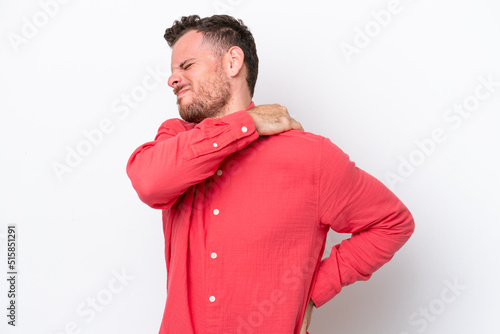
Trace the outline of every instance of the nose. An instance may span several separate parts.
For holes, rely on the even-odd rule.
[[[168,85],[173,88],[175,89],[179,84],[181,84],[182,79],[180,75],[177,73],[172,73],[168,80]]]

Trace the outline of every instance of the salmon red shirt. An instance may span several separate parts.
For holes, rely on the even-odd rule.
[[[162,210],[167,276],[167,299],[159,334],[299,334],[308,301],[312,299],[316,307],[320,307],[337,295],[343,287],[356,281],[369,279],[374,271],[390,260],[409,238],[415,228],[412,215],[401,201],[378,180],[355,166],[348,156],[327,138],[298,130],[292,130],[271,136],[259,136],[247,110],[255,106],[252,102],[249,108],[218,118],[208,118],[197,124],[189,123],[179,119],[169,119],[162,124],[154,140],[141,146],[134,151],[127,164],[127,173],[141,200],[153,208]],[[329,228],[340,233],[350,233],[351,237],[332,247],[330,256],[322,260]]]

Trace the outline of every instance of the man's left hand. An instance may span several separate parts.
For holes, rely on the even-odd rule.
[[[300,334],[306,334],[311,320],[311,316],[312,310],[314,304],[312,299],[310,299],[305,313],[301,329]]]

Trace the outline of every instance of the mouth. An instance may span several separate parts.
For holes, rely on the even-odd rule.
[[[184,88],[182,89],[176,93],[177,99],[181,98],[184,95],[189,91],[189,88]]]

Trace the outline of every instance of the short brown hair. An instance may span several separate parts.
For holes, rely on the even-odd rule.
[[[191,15],[189,16],[183,16],[180,20],[176,20],[172,26],[166,30],[164,36],[170,47],[173,47],[180,37],[190,30],[195,30],[204,34],[204,41],[209,42],[215,49],[218,56],[229,50],[233,46],[238,46],[244,51],[244,63],[247,68],[247,77],[246,79],[252,98],[258,74],[258,59],[255,42],[253,36],[249,30],[240,19],[236,19],[228,15],[214,15],[210,17],[201,18],[197,15]]]

